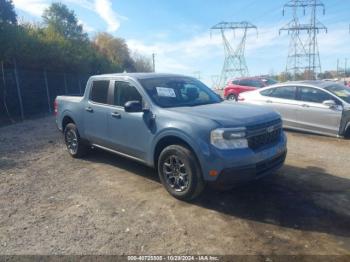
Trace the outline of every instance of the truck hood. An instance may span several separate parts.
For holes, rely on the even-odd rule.
[[[169,108],[170,111],[181,113],[189,117],[192,116],[200,117],[213,120],[223,127],[232,127],[245,126],[262,123],[274,120],[280,118],[279,114],[272,110],[268,108],[262,106],[250,105],[233,102],[223,102],[219,103],[197,106],[189,107],[185,107]]]

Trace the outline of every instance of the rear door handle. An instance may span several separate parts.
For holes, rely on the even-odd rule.
[[[84,109],[88,112],[93,112],[93,109],[91,107],[87,107]]]
[[[117,112],[113,112],[111,113],[112,117],[117,118],[121,118],[121,114]]]
[[[305,104],[300,105],[303,107],[309,107],[309,105]]]
[[[272,101],[271,100],[267,100],[266,103],[272,103]]]

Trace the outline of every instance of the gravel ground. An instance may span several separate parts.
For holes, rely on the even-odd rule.
[[[274,176],[228,192],[218,192],[208,188],[195,203],[181,202],[168,195],[160,183],[154,170],[120,157],[97,150],[82,160],[70,158],[63,145],[61,134],[57,131],[52,116],[0,128],[0,254],[194,254],[350,254],[350,141],[312,135],[288,132],[289,152],[285,166]]]

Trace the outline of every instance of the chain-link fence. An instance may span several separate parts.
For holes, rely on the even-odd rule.
[[[49,114],[53,112],[53,105],[55,97],[59,95],[83,95],[89,75],[84,75],[59,72],[52,72],[44,70],[38,71],[20,69],[15,66],[13,67],[4,67],[0,68],[0,80],[0,126],[5,124],[30,118],[37,115]]]

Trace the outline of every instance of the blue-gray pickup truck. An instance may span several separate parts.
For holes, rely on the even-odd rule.
[[[157,169],[161,182],[170,194],[181,200],[190,200],[199,195],[209,182],[222,186],[231,185],[256,179],[272,173],[282,166],[286,157],[286,137],[282,129],[281,117],[270,109],[262,107],[223,101],[217,94],[197,79],[180,75],[149,73],[135,73],[133,74],[113,74],[93,76],[89,78],[83,97],[65,96],[58,96],[55,101],[55,109],[58,128],[62,131],[69,154],[73,157],[83,157],[91,147],[100,148],[135,160]]]

